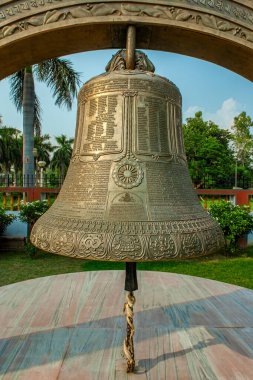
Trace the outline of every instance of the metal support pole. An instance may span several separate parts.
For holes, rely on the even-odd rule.
[[[131,292],[138,290],[137,273],[137,266],[136,262],[126,262],[126,269],[125,286],[125,290]]]
[[[136,38],[136,27],[132,25],[131,25],[127,28],[126,47],[126,69],[129,70],[134,70],[135,68],[135,58]]]
[[[133,319],[134,314],[133,311],[133,307],[135,303],[135,298],[133,292],[138,289],[137,276],[136,267],[136,263],[132,262],[126,262],[125,290],[128,292],[124,306],[123,312],[125,313],[127,321],[127,335],[124,341],[123,350],[125,356],[127,360],[127,372],[129,373],[134,372],[135,367],[134,346],[133,338],[135,330],[134,328]],[[126,70],[135,70],[135,58],[136,36],[136,26],[131,25],[127,27],[126,46]]]

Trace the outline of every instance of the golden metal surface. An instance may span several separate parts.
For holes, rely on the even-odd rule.
[[[135,58],[136,38],[136,28],[134,25],[130,25],[127,29],[126,48],[126,68],[129,70],[134,70],[135,68]]]
[[[81,88],[78,99],[78,110],[76,136],[71,163],[63,186],[57,199],[49,211],[44,214],[34,226],[31,237],[33,244],[42,249],[59,254],[88,259],[124,261],[143,261],[164,260],[195,257],[216,252],[223,246],[223,235],[216,221],[212,220],[200,204],[189,176],[183,142],[181,123],[181,94],[172,82],[149,71],[141,71],[142,67],[153,69],[151,62],[140,52],[136,53],[136,70],[125,70],[125,52],[121,51],[110,62],[107,68],[108,72],[90,80]]]
[[[136,25],[138,37],[136,43],[137,48],[144,49],[168,51],[191,56],[215,63],[233,71],[253,81],[253,0],[137,0],[109,1],[93,0],[89,2],[81,0],[0,0],[0,79],[24,68],[50,58],[86,51],[113,48],[120,48],[125,45],[126,28],[130,25]]]

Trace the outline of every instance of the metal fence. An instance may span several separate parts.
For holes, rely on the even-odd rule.
[[[43,177],[41,175],[27,176],[10,174],[6,175],[0,173],[0,187],[33,187],[56,188],[61,188],[64,181],[64,177],[59,176],[52,174],[44,174]],[[201,177],[192,177],[193,186],[197,189],[232,189],[235,184],[235,180],[234,176],[220,177],[203,176]],[[237,181],[237,187],[244,189],[249,189],[253,188],[253,177],[245,176],[238,176]]]
[[[55,188],[59,188],[63,185],[64,177],[57,176],[52,174],[50,175],[45,174],[42,178],[41,175],[28,176],[30,175],[21,175],[7,174],[9,175],[0,174],[0,187],[38,187]]]
[[[192,177],[192,181],[196,189],[230,189],[234,188],[235,184],[235,180],[234,176],[221,177],[217,177],[205,176],[203,177]],[[248,189],[253,188],[253,176],[252,178],[248,176],[238,176],[237,181],[237,188]]]

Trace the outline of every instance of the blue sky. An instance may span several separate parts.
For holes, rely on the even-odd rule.
[[[196,111],[201,110],[207,120],[212,120],[223,128],[229,128],[233,122],[233,117],[244,111],[253,118],[253,83],[238,75],[232,72],[214,64],[186,56],[164,52],[146,51],[150,59],[155,65],[157,74],[164,76],[173,81],[179,88],[182,94],[183,100],[183,118],[193,116]],[[76,102],[71,111],[61,108],[55,106],[50,92],[45,85],[36,82],[36,90],[40,98],[43,111],[43,116],[42,133],[48,133],[53,137],[63,133],[69,136],[74,136],[76,115]],[[86,81],[92,77],[102,73],[111,56],[117,50],[104,50],[76,54],[67,57],[72,61],[76,70],[82,73],[82,82]],[[16,112],[15,108],[9,98],[9,89],[8,78],[0,82],[0,115],[2,115],[4,124],[22,130],[22,116]]]

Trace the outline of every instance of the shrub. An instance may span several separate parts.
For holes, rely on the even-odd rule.
[[[20,213],[19,218],[20,220],[29,224],[29,235],[31,230],[31,229],[35,223],[39,218],[42,215],[48,210],[49,206],[46,200],[42,201],[27,202],[26,204],[22,203],[20,207]],[[36,252],[36,248],[30,241],[30,235],[26,240],[25,249],[26,253],[32,258],[35,256]]]
[[[10,214],[6,214],[5,210],[4,209],[0,207],[0,234],[2,234],[8,225],[12,223],[12,222],[16,217],[14,215]]]
[[[27,224],[33,225],[37,220],[42,215],[48,210],[49,206],[46,200],[42,201],[27,202],[26,204],[22,203],[21,202],[19,219],[24,222],[29,223]]]
[[[220,225],[225,237],[227,245],[227,250],[231,252],[235,251],[239,238],[253,229],[253,216],[249,215],[250,209],[248,206],[242,206],[234,205],[230,202],[221,201],[220,203],[215,203],[210,206],[209,211],[212,217],[217,220]]]

